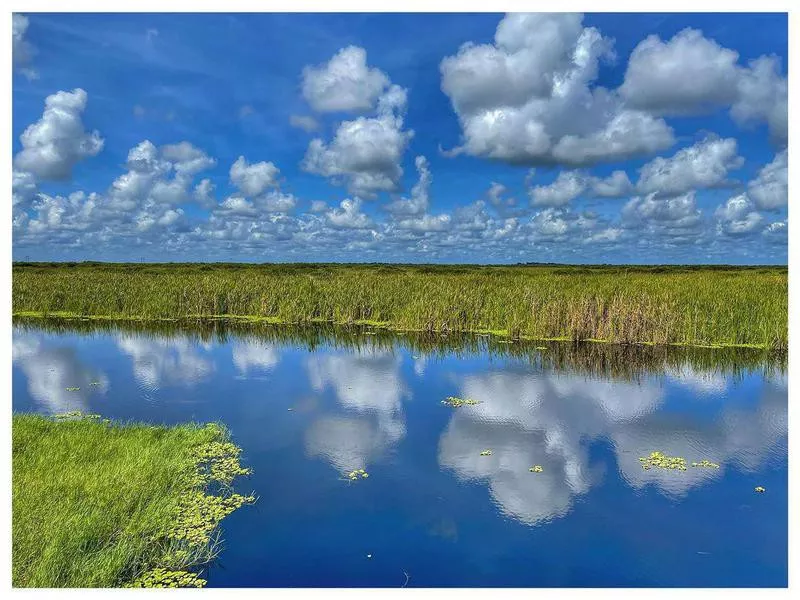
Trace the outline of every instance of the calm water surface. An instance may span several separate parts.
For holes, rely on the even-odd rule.
[[[453,351],[374,336],[351,336],[354,341],[286,339],[112,330],[97,332],[56,331],[16,326],[13,339],[13,410],[49,413],[83,410],[112,418],[164,423],[223,421],[255,474],[239,483],[239,492],[256,491],[260,500],[223,521],[224,552],[207,574],[210,586],[344,587],[519,586],[787,586],[787,378],[780,366],[715,364],[713,357],[661,356],[629,369],[638,356],[570,355],[548,363],[548,355],[565,351],[556,345],[515,356],[494,352],[479,343]],[[657,450],[692,461],[707,459],[720,464],[720,469],[643,470],[639,458]],[[482,404],[454,409],[440,403],[449,395],[478,399]],[[364,468],[370,477],[353,483],[340,479],[347,471]],[[537,463],[544,472],[528,472]]]

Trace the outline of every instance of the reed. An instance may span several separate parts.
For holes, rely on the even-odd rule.
[[[341,324],[369,324],[400,330],[438,332],[489,332],[514,338],[573,340],[600,340],[609,342],[756,347],[786,350],[788,337],[788,275],[786,267],[761,267],[501,266],[361,265],[304,264],[291,265],[181,264],[28,263],[13,265],[13,310],[15,315],[155,320],[236,317],[244,320],[298,324],[319,322]]]

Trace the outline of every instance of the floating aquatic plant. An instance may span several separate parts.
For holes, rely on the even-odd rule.
[[[648,470],[654,467],[673,470],[687,470],[687,463],[685,459],[681,457],[670,457],[658,451],[653,451],[648,458],[640,457],[639,459],[644,470]]]
[[[171,570],[160,568],[156,568],[146,572],[132,582],[123,586],[127,588],[188,588],[192,587],[199,588],[204,587],[207,581],[201,578],[196,574],[188,571],[180,570]]]
[[[490,449],[488,449],[480,452],[480,456],[491,456],[492,454],[492,450]]]
[[[758,487],[755,487],[755,491],[759,493],[763,493],[766,491],[764,487],[760,486],[756,486]]]
[[[369,474],[363,469],[359,469],[350,472],[347,474],[347,478],[352,481],[358,480],[360,478],[368,478]]]
[[[89,416],[84,414],[82,411],[77,410],[71,411],[63,413],[59,413],[52,416],[56,419],[83,418],[85,415],[88,419]]]
[[[713,468],[719,468],[719,464],[714,463],[705,459],[699,462],[692,462],[692,467]]]
[[[535,473],[539,473],[543,472],[543,467],[540,465],[534,465],[533,467],[529,468],[529,471]]]
[[[456,408],[466,405],[476,405],[480,403],[480,401],[475,400],[467,398],[468,399],[463,399],[458,397],[450,396],[446,399],[441,401],[443,405],[444,404]]]

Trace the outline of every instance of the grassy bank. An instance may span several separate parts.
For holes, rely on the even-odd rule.
[[[218,521],[252,498],[233,493],[229,486],[235,476],[247,473],[238,463],[238,449],[229,441],[227,433],[219,424],[166,427],[137,424],[118,425],[90,416],[71,415],[53,419],[29,414],[13,415],[12,436],[12,580],[14,587],[201,586],[204,582],[198,575],[198,568],[213,559],[218,547]]]
[[[276,265],[16,264],[13,270],[13,309],[15,314],[128,319],[165,319],[227,317],[276,323],[366,323],[400,330],[485,332],[535,339],[601,340],[610,342],[701,345],[737,345],[786,349],[788,333],[788,284],[786,267],[735,268],[727,267],[414,266],[404,265]]]

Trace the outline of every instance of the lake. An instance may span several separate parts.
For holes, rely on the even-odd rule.
[[[54,414],[80,409],[114,419],[167,423],[223,421],[242,450],[242,463],[255,471],[236,488],[259,495],[256,504],[237,511],[221,523],[225,549],[206,574],[209,586],[287,587],[787,586],[787,380],[785,360],[767,359],[760,351],[683,349],[560,343],[535,344],[505,343],[479,336],[425,337],[349,329],[210,326],[192,330],[166,325],[147,327],[15,322],[13,337],[13,410]],[[641,459],[656,451],[688,460],[687,470],[644,469]],[[450,396],[475,399],[481,403],[454,408],[441,402]],[[363,468],[370,476],[349,482],[346,473]],[[704,460],[719,464],[718,468],[691,465]]]

